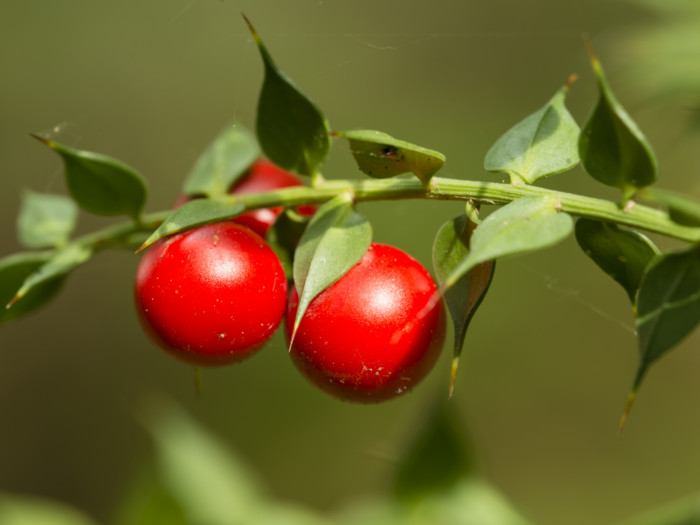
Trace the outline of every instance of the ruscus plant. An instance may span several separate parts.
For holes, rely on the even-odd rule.
[[[442,153],[372,130],[332,130],[323,112],[278,65],[250,24],[265,70],[258,102],[255,137],[239,123],[228,124],[195,163],[182,188],[182,196],[175,209],[145,213],[146,181],[135,169],[111,157],[70,147],[43,136],[33,136],[61,156],[70,196],[24,192],[18,223],[19,238],[27,250],[0,259],[0,321],[6,322],[29,313],[54,297],[70,272],[104,249],[120,248],[145,250],[136,278],[136,305],[145,327],[158,346],[188,363],[207,366],[238,362],[260,348],[274,332],[283,317],[288,288],[293,289],[286,319],[292,359],[314,383],[342,399],[379,401],[413,388],[434,364],[443,341],[441,312],[444,304],[453,324],[454,342],[450,386],[452,392],[467,330],[493,279],[497,259],[548,248],[573,234],[585,254],[624,289],[634,315],[641,356],[622,422],[649,368],[700,323],[700,203],[655,187],[658,163],[647,140],[612,92],[599,59],[589,50],[599,97],[581,129],[565,105],[573,76],[538,109],[504,133],[485,155],[484,170],[508,175],[510,183],[440,177],[446,158]],[[400,250],[373,243],[371,223],[356,210],[357,202],[421,199],[463,201],[465,210],[437,231],[433,246],[433,267],[437,285],[421,265]],[[540,179],[569,171],[579,163],[594,180],[621,191],[617,202],[536,186]],[[325,180],[321,171],[333,141],[347,143],[363,178]],[[73,237],[78,208],[97,214],[128,218],[92,233]],[[662,253],[642,232],[653,232],[688,244],[685,248]],[[417,271],[420,278],[401,280]]]

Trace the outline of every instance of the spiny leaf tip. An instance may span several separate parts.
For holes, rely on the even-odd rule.
[[[249,19],[245,14],[246,13],[241,13],[241,14],[249,29],[252,35],[258,44],[262,43],[261,42],[260,38],[257,32]]]

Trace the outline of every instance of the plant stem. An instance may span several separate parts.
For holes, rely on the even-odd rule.
[[[326,180],[319,188],[303,187],[293,187],[264,193],[228,196],[226,200],[231,203],[243,203],[246,210],[278,206],[293,207],[305,204],[321,204],[344,192],[352,192],[358,202],[369,201],[413,199],[465,200],[496,204],[505,204],[520,197],[537,195],[555,197],[560,204],[561,211],[577,216],[606,221],[645,230],[690,243],[700,242],[700,227],[687,227],[672,221],[666,212],[643,205],[636,205],[625,211],[618,204],[611,201],[527,185],[516,185],[478,181],[472,181],[434,177],[428,190],[415,178],[370,179],[356,180]],[[118,224],[83,236],[73,241],[98,249],[117,246],[138,246],[128,240],[140,233],[149,233],[160,225],[172,212],[167,210],[143,215],[139,225],[133,222]]]

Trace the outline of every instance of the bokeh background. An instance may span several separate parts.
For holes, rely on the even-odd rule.
[[[316,100],[334,129],[373,128],[447,154],[445,177],[500,180],[482,170],[483,155],[504,130],[545,103],[572,73],[580,74],[567,103],[581,124],[597,96],[581,35],[590,34],[618,96],[658,151],[662,186],[700,196],[697,124],[700,98],[700,11],[694,2],[653,0],[523,1],[305,0],[123,0],[119,2],[1,0],[0,11],[0,256],[19,250],[14,226],[21,191],[65,192],[59,158],[27,136],[29,132],[47,133],[66,144],[115,156],[138,168],[150,181],[149,211],[168,208],[199,152],[233,117],[252,128],[263,67],[240,13],[248,14],[279,64]],[[132,279],[139,257],[127,252],[105,252],[74,273],[58,298],[40,312],[0,328],[0,490],[53,498],[78,507],[103,523],[111,520],[134,479],[153,458],[152,444],[137,416],[144,399],[156,393],[173,398],[249,463],[276,497],[327,512],[388,491],[397,460],[437,398],[447,394],[450,356],[447,350],[428,380],[407,397],[378,406],[354,406],[325,396],[306,383],[291,365],[279,333],[263,352],[241,365],[205,372],[203,395],[196,396],[192,371],[155,350],[139,328],[132,306]],[[624,292],[586,259],[572,239],[550,250],[499,262],[493,286],[471,326],[453,402],[473,443],[479,470],[536,524],[609,524],[700,490],[700,355],[695,334],[651,370],[622,437],[615,431],[638,358],[631,314]],[[397,245],[429,266],[432,237],[442,223],[462,211],[459,203],[399,202],[360,205],[374,227],[376,241]],[[616,199],[578,169],[543,182],[548,186]],[[323,174],[330,179],[359,176],[344,143],[336,143]],[[89,231],[110,221],[82,214],[79,231]]]

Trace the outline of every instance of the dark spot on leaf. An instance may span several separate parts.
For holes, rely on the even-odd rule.
[[[382,156],[386,158],[394,159],[398,159],[398,152],[397,148],[392,146],[387,145],[382,148]]]

